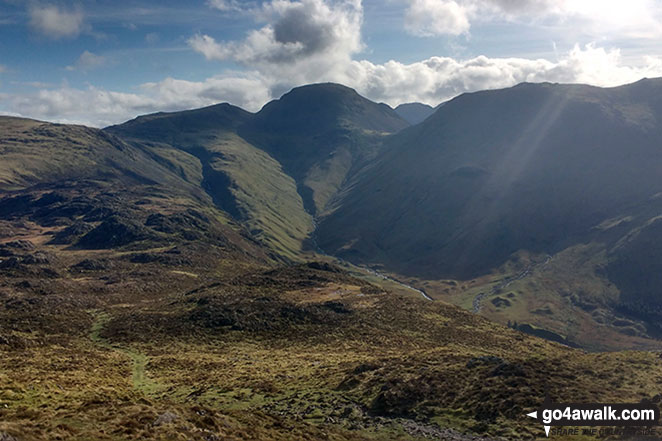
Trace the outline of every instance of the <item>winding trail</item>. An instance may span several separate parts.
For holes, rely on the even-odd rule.
[[[91,311],[94,317],[94,320],[90,328],[89,339],[101,348],[120,352],[131,359],[131,381],[133,388],[144,393],[149,393],[158,389],[157,384],[146,376],[146,368],[149,361],[149,357],[142,353],[115,345],[111,344],[101,336],[101,332],[106,323],[112,318],[108,313],[101,311]]]
[[[410,290],[414,291],[422,295],[423,298],[429,301],[434,301],[424,290],[416,288],[412,286],[393,278],[383,274],[371,269],[360,267],[360,268],[368,273],[378,277],[384,280],[390,281]]]
[[[547,255],[545,261],[537,264],[531,263],[521,272],[515,276],[506,278],[496,285],[489,291],[480,293],[473,299],[473,312],[477,314],[480,312],[483,299],[493,294],[502,289],[506,288],[514,282],[521,280],[530,275],[533,270],[544,267],[552,260],[552,256]]]
[[[398,280],[368,268],[353,264],[345,260],[327,253],[319,246],[316,235],[317,227],[317,218],[312,218],[313,230],[310,235],[310,239],[316,251],[325,256],[336,260],[348,266],[357,268],[369,274],[391,282],[418,293],[425,299],[429,301],[434,301],[424,290],[416,288]]]

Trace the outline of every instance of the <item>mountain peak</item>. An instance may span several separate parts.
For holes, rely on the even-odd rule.
[[[347,86],[338,83],[328,82],[323,83],[316,83],[295,87],[281,97],[284,98],[287,96],[296,96],[297,94],[314,93],[344,94],[348,96],[360,96],[356,90]]]
[[[414,125],[422,122],[430,116],[435,112],[435,108],[432,107],[426,104],[415,102],[407,103],[401,104],[395,108],[395,112],[411,124]]]
[[[254,120],[256,126],[283,131],[289,130],[319,132],[332,129],[339,123],[343,125],[350,125],[360,129],[389,133],[394,133],[410,125],[391,108],[385,104],[378,104],[362,96],[353,89],[336,83],[318,83],[294,88],[279,99],[272,101],[263,107]]]

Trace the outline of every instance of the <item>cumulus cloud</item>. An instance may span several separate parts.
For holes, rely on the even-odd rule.
[[[642,78],[662,75],[662,59],[646,56],[639,67],[624,65],[619,50],[608,50],[591,45],[583,47],[576,46],[557,62],[541,59],[507,58],[490,58],[481,56],[466,60],[459,60],[447,57],[432,57],[424,61],[408,64],[392,61],[382,64],[374,64],[368,61],[354,61],[347,71],[346,81],[369,98],[395,105],[404,102],[419,101],[434,105],[465,92],[508,87],[524,82],[584,83],[601,86],[614,86],[636,81]]]
[[[419,36],[432,36],[449,34],[452,35],[457,35],[465,33],[469,31],[470,26],[467,9],[456,2],[452,0],[412,0],[410,5],[407,9],[405,15],[405,28],[409,33]]]
[[[662,4],[655,0],[631,0],[626,2],[621,0],[403,0],[407,5],[404,16],[404,27],[408,33],[423,37],[443,35],[457,35],[467,33],[472,23],[500,20],[536,22],[544,19],[549,23],[562,26],[592,37],[645,37],[649,38],[662,36]]]
[[[89,51],[85,50],[80,56],[75,64],[67,67],[66,69],[71,71],[78,70],[86,72],[92,70],[99,68],[103,66],[107,63],[107,59],[103,56],[97,55]]]
[[[275,0],[253,11],[255,17],[268,23],[259,29],[250,32],[244,40],[236,42],[220,42],[208,35],[196,35],[189,40],[189,46],[210,60],[232,60],[263,72],[289,79],[296,78],[301,80],[311,73],[319,75],[331,71],[350,62],[352,55],[362,51],[361,32],[363,12],[360,0],[341,0],[331,3],[320,0],[303,0],[299,1]]]
[[[137,93],[124,93],[104,90],[93,86],[83,89],[73,88],[67,85],[55,88],[45,88],[30,94],[8,96],[6,100],[9,106],[3,112],[34,118],[66,123],[78,123],[100,127],[125,121],[141,114],[163,111],[174,111],[201,107],[222,102],[229,102],[250,110],[258,110],[270,97],[270,92],[265,79],[245,74],[241,76],[216,76],[201,82],[193,82],[167,78],[163,81],[143,84]]]
[[[395,61],[378,64],[367,61],[349,61],[337,69],[314,78],[307,78],[301,82],[294,78],[284,83],[282,78],[255,71],[245,72],[233,72],[198,82],[168,78],[163,81],[143,84],[136,93],[120,93],[92,87],[78,89],[65,86],[41,90],[31,94],[7,97],[5,111],[31,117],[53,121],[82,123],[99,127],[124,121],[143,113],[180,110],[205,106],[221,102],[229,102],[254,112],[272,98],[276,98],[285,89],[314,81],[334,81],[348,85],[370,99],[394,106],[404,102],[417,101],[435,105],[465,92],[513,86],[521,82],[537,82],[586,83],[604,86],[613,86],[636,81],[644,77],[662,76],[662,58],[644,57],[638,67],[624,64],[620,52],[589,45],[584,47],[576,46],[556,62],[540,59],[476,57],[464,60],[447,57],[434,57],[418,62],[407,64]]]
[[[82,10],[78,9],[67,10],[62,9],[55,5],[34,4],[29,7],[30,26],[33,30],[51,38],[57,39],[75,37],[79,35],[84,29],[84,16]]]

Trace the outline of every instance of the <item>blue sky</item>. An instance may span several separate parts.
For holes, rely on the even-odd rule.
[[[662,3],[657,0],[305,0],[274,0],[264,1],[214,0],[189,2],[134,0],[129,1],[83,0],[76,2],[18,0],[0,0],[0,112],[54,121],[75,122],[98,126],[120,122],[144,113],[192,108],[226,101],[253,111],[293,87],[313,82],[334,81],[353,87],[369,98],[392,105],[419,100],[433,105],[467,91],[510,86],[523,81],[580,82],[609,87],[653,76],[662,76]]]

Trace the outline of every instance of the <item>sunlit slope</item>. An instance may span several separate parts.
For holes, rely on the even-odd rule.
[[[196,189],[160,163],[152,159],[151,155],[139,148],[101,130],[81,126],[54,124],[24,119],[0,116],[0,190],[20,189],[43,183],[83,179],[109,180],[118,179],[145,184],[169,184],[178,190],[204,198],[204,192]],[[181,167],[188,173],[195,175],[194,167],[189,164]]]
[[[163,251],[163,247],[195,247],[203,243],[211,253],[227,254],[240,261],[267,261],[265,254],[249,236],[245,227],[235,223],[227,212],[219,210],[201,186],[203,171],[199,161],[189,154],[167,147],[152,148],[135,142],[129,142],[103,131],[80,126],[56,124],[6,117],[0,119],[0,150],[2,157],[0,164],[0,233],[2,237],[2,272],[39,272],[29,265],[52,263],[51,254],[36,252],[34,240],[73,250],[111,250],[117,252],[158,249]],[[145,259],[179,259],[171,255],[160,256],[144,255]],[[59,277],[57,271],[43,273],[42,278]],[[84,264],[93,267],[104,266],[94,261]],[[24,257],[17,249],[27,253]]]
[[[297,87],[279,99],[268,104],[251,120],[239,129],[241,136],[268,152],[283,165],[283,169],[297,181],[300,193],[309,212],[315,214],[323,212],[329,202],[333,199],[349,178],[368,162],[372,160],[380,149],[384,136],[398,131],[410,125],[387,105],[375,103],[362,97],[352,89],[336,84],[328,83]]]
[[[143,116],[119,126],[109,127],[106,131],[139,142],[161,159],[176,163],[183,159],[175,157],[173,150],[183,152],[199,164],[201,171],[199,184],[211,197],[216,205],[245,226],[252,236],[271,249],[274,256],[296,259],[302,248],[302,244],[312,230],[312,218],[305,211],[294,180],[283,172],[279,163],[267,153],[253,146],[236,134],[236,127],[246,122],[252,115],[234,106],[222,104],[207,108],[175,113],[165,113]]]

